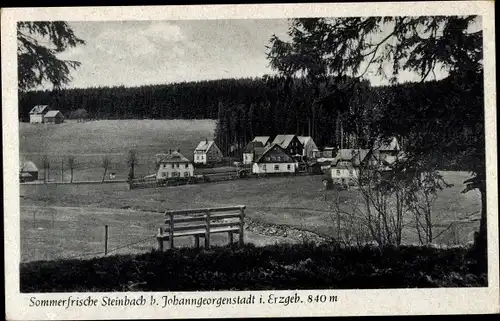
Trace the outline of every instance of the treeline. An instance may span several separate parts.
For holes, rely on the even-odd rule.
[[[246,104],[267,100],[272,101],[274,93],[267,85],[265,78],[226,79],[207,81],[178,83],[162,85],[153,85],[137,87],[101,87],[68,89],[49,91],[19,92],[19,118],[23,121],[29,120],[29,112],[35,105],[44,104],[50,104],[51,108],[60,110],[65,116],[78,109],[85,109],[88,113],[89,117],[97,119],[140,119],[144,118],[159,119],[217,119],[218,104],[220,100],[236,102]]]
[[[435,149],[429,146],[411,145],[415,141],[427,141],[421,137],[428,137],[430,142],[437,140],[431,135],[439,135],[443,142],[437,151],[436,161],[440,167],[451,166],[451,160],[460,158],[459,151],[464,151],[464,142],[476,149],[484,148],[484,140],[477,140],[484,132],[484,128],[477,128],[475,133],[466,133],[461,126],[453,126],[452,118],[466,117],[473,123],[483,118],[483,103],[476,98],[482,96],[482,87],[475,88],[466,84],[482,84],[482,81],[472,81],[473,74],[457,79],[448,78],[440,81],[401,84],[396,86],[371,87],[368,82],[349,79],[332,79],[315,80],[300,78],[288,79],[276,76],[265,76],[261,78],[229,79],[136,87],[108,87],[20,93],[19,107],[20,119],[28,121],[30,108],[38,104],[48,104],[68,115],[84,108],[92,119],[140,119],[144,118],[171,119],[218,119],[215,139],[225,155],[240,156],[243,147],[256,135],[292,134],[312,136],[318,146],[342,146],[346,148],[369,147],[375,138],[381,135],[396,135],[405,145],[406,149]],[[468,163],[478,160],[468,159]]]
[[[260,78],[228,79],[135,87],[110,87],[24,92],[19,93],[19,117],[21,121],[29,121],[29,111],[37,104],[48,104],[53,109],[58,109],[67,117],[74,114],[76,110],[86,110],[88,117],[94,119],[218,119],[222,117],[231,118],[223,127],[231,132],[218,131],[220,135],[225,135],[229,146],[237,142],[245,143],[254,135],[274,135],[278,133],[292,133],[314,136],[319,145],[334,144],[336,138],[331,136],[332,118],[337,113],[336,108],[316,106],[312,103],[321,95],[325,95],[337,87],[333,78],[327,83],[317,86],[303,79],[288,80],[277,76],[265,76]],[[363,87],[369,88],[368,84],[364,82]]]

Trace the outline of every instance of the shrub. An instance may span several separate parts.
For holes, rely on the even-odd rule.
[[[121,291],[186,291],[211,290],[313,289],[324,288],[356,289],[428,287],[485,286],[486,276],[474,274],[474,263],[466,259],[467,249],[463,248],[447,249],[440,249],[429,247],[389,247],[382,250],[373,246],[342,248],[328,244],[315,245],[311,243],[305,244],[284,244],[259,247],[247,245],[240,249],[236,247],[217,247],[208,251],[191,248],[174,249],[163,252],[154,251],[150,253],[139,255],[120,255],[84,260],[66,260],[33,262],[20,264],[20,275],[21,292]],[[130,284],[140,284],[139,287],[130,288]]]

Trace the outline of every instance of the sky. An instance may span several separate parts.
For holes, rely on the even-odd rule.
[[[71,48],[61,54],[59,58],[75,60],[81,62],[81,66],[71,74],[74,80],[66,88],[79,88],[103,86],[135,86],[227,78],[255,77],[275,73],[270,67],[266,55],[266,48],[272,35],[276,34],[279,38],[286,39],[289,23],[286,19],[240,20],[229,19],[223,20],[136,21],[82,22],[69,22],[76,36],[84,40],[86,44]],[[368,72],[366,78],[374,85],[385,85],[388,81],[372,72]],[[410,73],[403,73],[400,77],[400,82],[420,80],[417,75]],[[445,77],[446,73],[436,69],[436,79]],[[44,88],[51,89],[51,85]]]
[[[71,48],[62,54],[61,58],[80,61],[81,65],[77,70],[72,72],[73,80],[69,87],[114,86],[124,85],[129,86],[227,78],[254,77],[272,73],[266,58],[266,48],[273,33],[281,37],[285,37],[288,26],[287,20],[210,20],[184,21],[138,21],[116,22],[69,22],[76,36],[86,41],[85,45]]]

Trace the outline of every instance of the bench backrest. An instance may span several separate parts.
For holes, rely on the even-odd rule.
[[[209,233],[212,229],[217,228],[235,226],[239,226],[243,227],[244,223],[244,205],[240,205],[238,206],[211,208],[190,209],[184,210],[174,210],[166,211],[165,214],[167,217],[165,221],[166,227],[165,232],[196,230],[203,229]]]

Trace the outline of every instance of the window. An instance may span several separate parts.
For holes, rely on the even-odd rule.
[[[274,165],[274,170],[279,170],[279,165]]]
[[[290,170],[291,169],[291,165],[289,163],[287,166],[287,170]]]
[[[185,168],[188,168],[188,164],[185,164]]]
[[[264,163],[262,166],[263,171],[264,170],[266,170],[266,165]]]
[[[341,171],[339,170],[337,170],[337,176],[340,176],[341,175]]]
[[[189,176],[189,172],[184,172],[184,176],[187,177]]]
[[[266,157],[266,159],[265,157],[266,161],[270,161],[270,157]]]
[[[175,164],[173,162],[172,164],[172,168],[175,168]]]
[[[170,175],[170,173],[169,172],[165,173],[167,174],[166,177],[169,177]]]
[[[179,168],[180,164],[179,165],[177,162],[176,167]]]
[[[349,170],[349,174],[351,178],[353,175],[353,170]]]
[[[290,149],[290,153],[293,153],[293,149]]]
[[[164,172],[162,173],[162,177],[166,177],[167,175],[166,174],[168,173]]]

